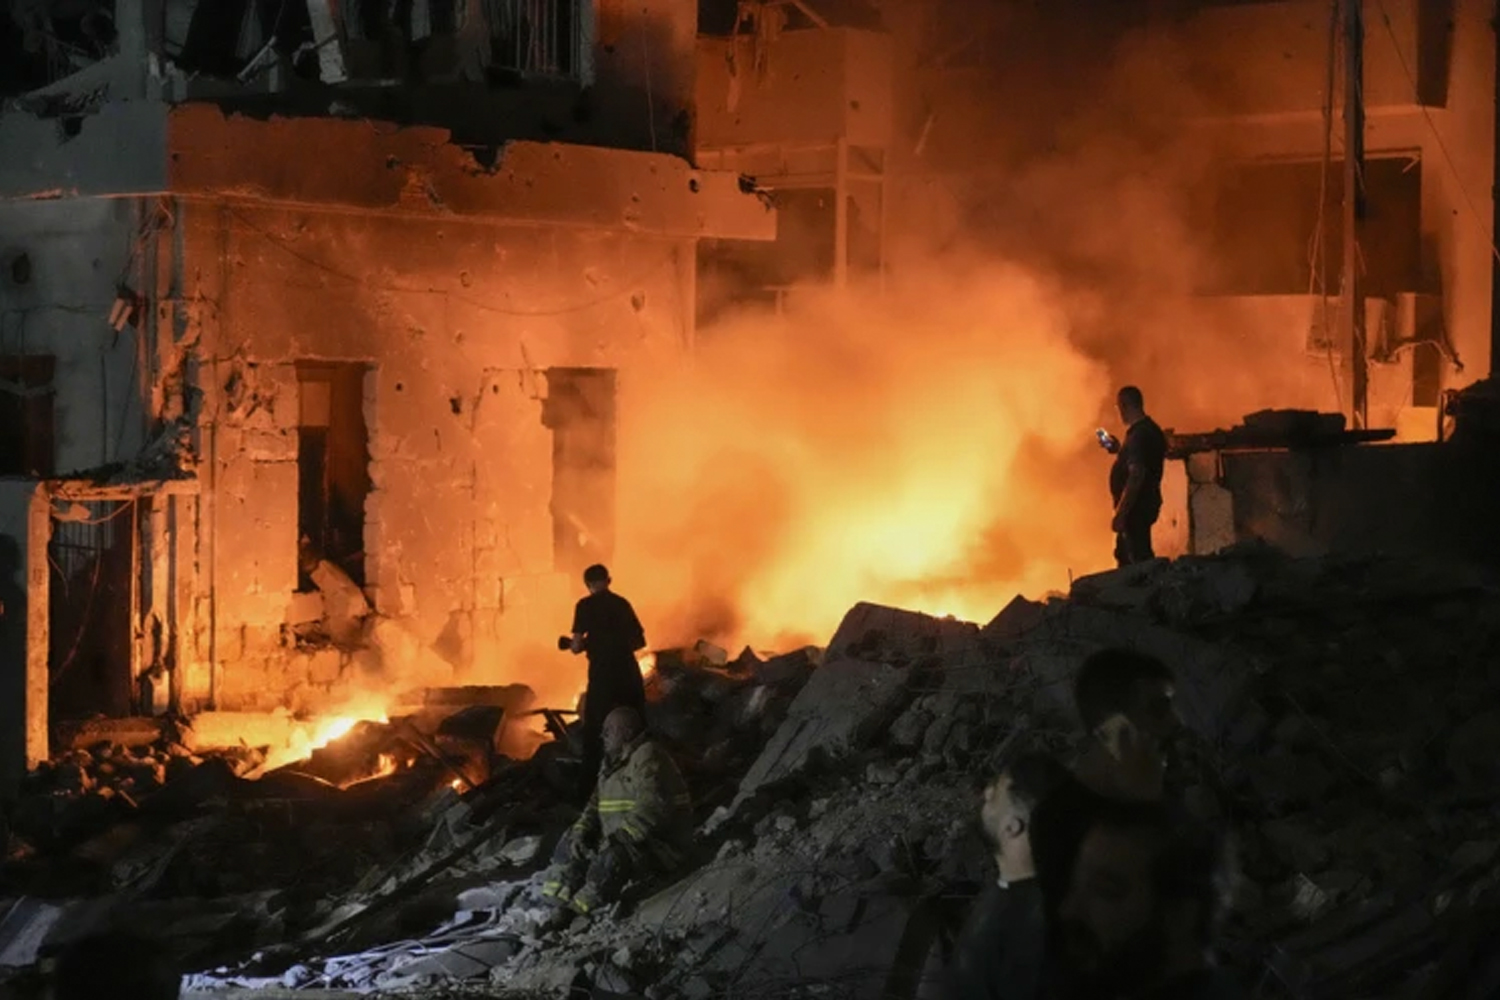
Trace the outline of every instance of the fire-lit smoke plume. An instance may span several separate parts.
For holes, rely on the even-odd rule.
[[[1074,349],[1057,293],[1016,267],[974,267],[898,275],[884,295],[863,287],[809,291],[790,301],[783,315],[748,311],[703,333],[696,357],[682,370],[642,377],[631,387],[633,420],[621,440],[621,535],[635,544],[620,556],[658,645],[703,636],[774,646],[798,639],[824,640],[853,601],[868,600],[985,621],[1018,591],[1039,592],[1066,585],[1068,572],[1099,569],[1109,552],[1107,497],[1101,504],[1103,462],[1082,463],[1107,385],[1104,369]]]
[[[1338,405],[1307,386],[1308,357],[1277,355],[1254,324],[1237,324],[1197,293],[1212,283],[1217,257],[1204,212],[1214,204],[1216,165],[1228,153],[1222,134],[1199,128],[1228,96],[1194,89],[1196,55],[1170,24],[1104,23],[1080,35],[1078,17],[1032,4],[1010,12],[1035,21],[999,33],[1017,51],[989,62],[990,84],[917,90],[896,114],[903,167],[886,244],[890,281],[798,293],[780,314],[740,310],[699,330],[698,355],[683,371],[635,374],[621,442],[619,570],[659,646],[704,637],[778,647],[793,639],[826,640],[848,606],[862,599],[985,621],[1014,596],[1067,588],[1069,576],[1112,565],[1106,459],[1089,432],[1102,420],[1118,433],[1113,389],[1129,382],[1145,389],[1148,409],[1163,425],[1186,431],[1224,426],[1261,407]],[[956,37],[971,35],[968,5],[953,4]],[[897,47],[917,46],[918,32],[904,32]]]

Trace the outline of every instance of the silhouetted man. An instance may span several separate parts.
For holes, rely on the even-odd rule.
[[[589,593],[577,603],[569,645],[570,652],[586,654],[588,659],[588,684],[583,707],[584,734],[583,787],[586,792],[596,780],[603,757],[602,728],[605,719],[615,708],[628,707],[644,712],[645,697],[644,683],[634,654],[646,646],[643,628],[629,601],[610,590],[611,579],[606,566],[596,564],[585,570],[583,579]]]
[[[1102,440],[1104,447],[1116,456],[1110,474],[1110,488],[1113,505],[1112,529],[1116,534],[1115,558],[1121,567],[1153,559],[1151,529],[1159,516],[1162,504],[1161,484],[1168,445],[1163,431],[1145,412],[1141,389],[1127,385],[1117,393],[1117,405],[1121,419],[1127,428],[1123,443],[1110,436]]]
[[[981,812],[982,833],[992,848],[998,877],[985,887],[973,906],[955,951],[946,994],[951,1000],[1035,1000],[1039,995],[1044,956],[1045,930],[1043,898],[1036,879],[1031,842],[1031,816],[1038,803],[1068,779],[1067,771],[1053,758],[1038,754],[1025,754],[1009,762],[985,790]]]
[[[1068,889],[1060,907],[1056,952],[1049,957],[1049,973],[1057,996],[1073,1000],[1226,1000],[1244,995],[1242,989],[1212,966],[1212,950],[1226,884],[1220,841],[1206,830],[1176,817],[1159,804],[1102,803],[1092,811]]]

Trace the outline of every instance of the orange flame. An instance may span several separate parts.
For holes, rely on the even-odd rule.
[[[388,722],[388,716],[383,705],[371,695],[345,702],[337,715],[320,716],[308,721],[294,724],[283,745],[274,748],[268,753],[263,769],[267,771],[308,758],[315,751],[346,735],[361,721]]]

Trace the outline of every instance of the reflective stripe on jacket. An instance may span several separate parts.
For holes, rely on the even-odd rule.
[[[649,739],[640,739],[629,751],[622,762],[602,766],[593,797],[575,827],[577,833],[591,832],[596,827],[606,840],[619,833],[637,844],[649,840],[676,845],[684,844],[690,836],[692,823],[690,796],[680,772],[666,751]]]

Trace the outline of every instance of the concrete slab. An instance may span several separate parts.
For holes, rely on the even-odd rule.
[[[825,665],[846,657],[899,666],[911,665],[923,660],[937,658],[947,660],[967,653],[978,645],[979,630],[976,624],[949,618],[936,618],[925,614],[861,602],[854,606],[845,616],[828,646],[824,658]]]
[[[819,666],[791,704],[787,716],[742,780],[733,808],[737,808],[763,786],[792,776],[804,770],[816,753],[839,758],[868,743],[898,713],[908,699],[910,686],[917,674],[915,670],[862,660],[846,658]]]

